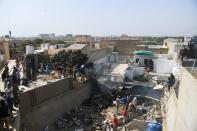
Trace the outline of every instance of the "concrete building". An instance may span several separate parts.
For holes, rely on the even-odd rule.
[[[0,39],[0,51],[1,57],[1,61],[4,60],[9,60],[10,58],[9,49],[9,45],[10,41],[6,39]]]
[[[52,56],[53,55],[54,55],[63,50],[70,51],[68,50],[72,51],[76,51],[79,50],[84,54],[88,54],[89,56],[90,49],[89,45],[85,44],[73,44],[68,47],[66,48],[49,48],[48,51],[48,55]]]
[[[143,44],[143,41],[137,40],[101,40],[100,47],[101,48],[106,48],[110,46],[112,46],[114,51],[118,52],[120,54],[118,55],[127,56],[132,56],[132,52],[136,50],[138,50],[137,44],[138,45]]]
[[[111,81],[116,82],[124,82],[126,71],[129,65],[127,64],[112,64],[112,68],[111,66],[112,70],[112,72],[110,74],[111,77],[110,78]]]
[[[9,45],[10,48],[18,48],[22,47],[22,42],[24,42],[24,40],[12,39],[11,38]]]
[[[154,51],[152,52],[160,54],[164,54],[168,53],[168,49],[167,47],[163,47],[162,45],[155,44],[151,44],[151,42],[144,41],[143,39],[131,39],[134,37],[127,37],[130,39],[121,39],[121,37],[119,38],[122,40],[101,40],[100,44],[100,48],[105,48],[110,46],[113,47],[113,50],[119,53],[120,56],[132,56],[132,52],[134,52],[136,50],[145,50]]]
[[[127,34],[123,34],[120,36],[120,40],[129,40],[129,36]]]
[[[76,35],[75,38],[76,38],[76,42],[79,44],[86,44],[90,45],[91,48],[94,48],[94,42],[95,44],[94,39],[91,35]]]
[[[66,34],[65,38],[66,37],[69,38],[74,36],[71,34]]]
[[[72,45],[66,48],[66,50],[70,51],[68,50],[74,51],[78,51],[79,50],[84,54],[89,54],[90,49],[89,45],[85,44],[72,44]]]
[[[141,50],[148,50],[154,52],[156,54],[167,54],[168,52],[168,48],[166,47],[161,46],[163,45],[137,45],[138,49]]]
[[[43,50],[48,50],[49,48],[50,43],[42,43],[40,49]]]
[[[53,33],[51,34],[39,34],[38,37],[42,39],[48,39],[55,38],[55,34]]]
[[[177,51],[181,49],[182,49],[188,45],[189,41],[189,40],[188,38],[185,42],[184,39],[185,38],[175,38],[177,39],[173,38],[167,38],[169,39],[165,39],[163,43],[163,47],[170,49],[168,50],[168,54],[174,55],[172,54],[176,53],[180,53],[178,52]]]
[[[163,43],[163,47],[166,48],[168,48],[168,50],[167,54],[172,56],[172,57],[175,61],[178,60],[179,54],[180,56],[180,51],[185,48],[188,48],[188,44],[190,43],[191,38],[175,38],[177,39],[173,38],[167,38],[169,39],[165,39]]]

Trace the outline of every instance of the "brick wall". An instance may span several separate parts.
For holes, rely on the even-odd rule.
[[[21,105],[20,108],[21,111],[26,110],[41,103],[45,101],[61,94],[67,91],[74,86],[72,84],[72,80],[69,76],[68,78],[63,79],[56,82],[45,85],[38,88],[33,89],[29,91],[22,93],[19,97]]]
[[[107,48],[109,46],[114,46],[114,50],[120,53],[118,54],[120,55],[128,56],[132,55],[132,52],[138,49],[137,45],[142,44],[143,44],[143,42],[139,40],[101,40],[101,42],[100,47],[103,48]]]
[[[78,89],[69,89],[73,87],[72,82],[71,80],[70,82],[70,78],[66,78],[66,79],[58,81],[36,89],[29,92],[25,93],[20,96],[21,101],[20,112],[21,120],[20,118],[21,127],[25,127],[28,131],[38,131],[42,129],[47,125],[51,124],[57,120],[59,118],[66,112],[79,105],[85,100],[89,98],[91,89],[88,82],[86,86]]]

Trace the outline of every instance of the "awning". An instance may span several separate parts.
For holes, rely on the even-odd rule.
[[[142,50],[137,50],[139,51],[134,51],[133,54],[136,55],[142,55],[149,56],[153,56],[153,52],[152,51]]]

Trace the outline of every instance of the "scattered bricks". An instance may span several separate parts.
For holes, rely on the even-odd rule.
[[[61,128],[65,127],[65,123],[60,120],[59,119],[56,123],[56,127],[57,129],[61,129]]]
[[[75,129],[75,131],[83,131],[83,129]]]
[[[67,123],[69,121],[67,119],[62,117],[63,118],[58,119],[64,123]]]
[[[96,130],[98,131],[105,130],[107,130],[108,126],[110,131],[113,122],[112,121],[113,115],[115,112],[116,107],[114,106],[110,106],[110,102],[101,94],[94,96],[90,99],[85,102],[80,106],[73,109],[63,115],[63,117],[59,118],[55,124],[54,124],[57,130],[63,130],[72,129],[88,131]],[[145,129],[144,122],[146,118],[148,120],[149,116],[148,118],[147,111],[148,113],[151,109],[151,121],[152,119],[152,114],[160,114],[155,112],[160,110],[158,108],[154,108],[153,105],[149,104],[141,104],[137,107],[136,111],[132,112],[133,111],[129,111],[126,119],[127,119],[129,123],[128,128],[133,129]],[[116,117],[118,118],[118,123],[120,126],[125,126],[128,124],[123,124],[123,116],[119,116],[120,114]],[[149,101],[150,100],[142,99],[142,103],[145,101]],[[103,122],[107,120],[107,123]],[[48,130],[51,131],[53,130]]]
[[[118,125],[124,124],[123,123],[123,116],[117,116],[118,121]]]
[[[134,119],[134,120],[130,122],[126,125],[126,129],[129,130],[136,130],[145,131],[146,129],[146,122],[145,122],[141,120]]]
[[[74,120],[74,124],[78,127],[82,126],[81,125],[81,121],[79,119],[75,121]]]

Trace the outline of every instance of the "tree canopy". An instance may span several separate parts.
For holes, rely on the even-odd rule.
[[[34,40],[34,42],[37,47],[41,45],[43,42],[43,40],[39,38],[38,38]]]
[[[63,50],[59,52],[60,53],[55,54],[53,58],[52,59],[52,64],[53,62],[55,67],[61,66],[65,68],[73,68],[75,66],[85,65],[88,60],[88,59],[87,55],[81,53],[81,51],[67,51]]]
[[[197,50],[197,37],[193,37],[189,43],[188,46],[184,47],[186,48],[180,50],[179,56],[182,61],[184,57],[189,58],[195,58],[196,60],[197,56],[197,52],[196,54]]]

